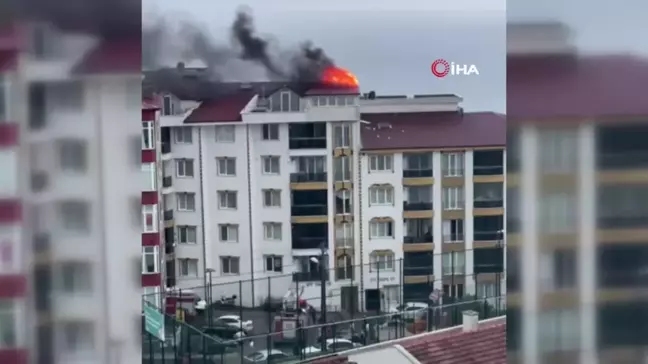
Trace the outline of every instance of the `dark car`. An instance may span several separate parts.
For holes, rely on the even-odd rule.
[[[239,328],[231,325],[230,324],[220,320],[215,320],[211,325],[204,328],[203,331],[206,334],[210,336],[216,336],[222,339],[229,340],[239,339],[246,336],[245,332]]]

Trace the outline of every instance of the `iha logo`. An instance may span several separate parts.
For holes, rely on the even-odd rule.
[[[479,75],[479,71],[475,65],[464,65],[456,64],[453,62],[448,62],[443,59],[437,59],[432,63],[431,68],[432,73],[438,78],[442,78],[448,75],[473,75],[471,74]]]

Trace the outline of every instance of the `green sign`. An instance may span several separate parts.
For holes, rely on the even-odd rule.
[[[146,305],[144,308],[145,324],[145,328],[147,332],[156,337],[163,342],[165,340],[164,317],[162,313],[154,307],[150,307]]]

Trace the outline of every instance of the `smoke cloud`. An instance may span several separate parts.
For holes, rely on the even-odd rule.
[[[325,68],[334,65],[333,60],[320,48],[315,47],[311,42],[306,42],[296,49],[288,50],[280,50],[273,46],[271,40],[260,35],[257,31],[251,11],[244,7],[237,12],[230,28],[231,44],[218,44],[205,28],[195,25],[195,22],[183,22],[177,32],[172,34],[170,23],[163,19],[143,31],[143,58],[145,69],[159,69],[179,61],[199,60],[208,68],[206,77],[213,81],[234,81],[243,82],[266,81],[301,82],[317,82]],[[169,39],[175,39],[179,49],[174,56],[169,57],[168,53]],[[262,72],[262,79],[250,77],[252,75],[259,75],[259,68]],[[161,78],[162,70],[155,73]],[[168,71],[167,80],[173,77]],[[169,63],[170,58],[176,59]]]

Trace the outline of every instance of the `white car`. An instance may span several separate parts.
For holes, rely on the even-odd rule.
[[[291,358],[291,356],[279,350],[274,349],[270,350],[262,350],[254,352],[244,357],[246,363],[265,363],[269,362],[271,363],[284,361]]]
[[[339,338],[332,338],[326,340],[326,347],[328,352],[339,352],[348,350],[362,346],[347,339]],[[320,353],[323,351],[320,344],[307,347],[302,350],[302,354],[306,355]]]
[[[409,302],[402,305],[390,308],[389,311],[390,314],[401,314],[394,316],[399,316],[404,319],[411,320],[415,319],[417,313],[421,311],[427,310],[429,306],[427,303],[419,302]]]
[[[242,321],[240,316],[234,315],[225,315],[217,318],[217,322],[218,321],[222,322],[234,328],[242,328],[244,332],[248,333],[253,331],[253,321],[250,320]]]

